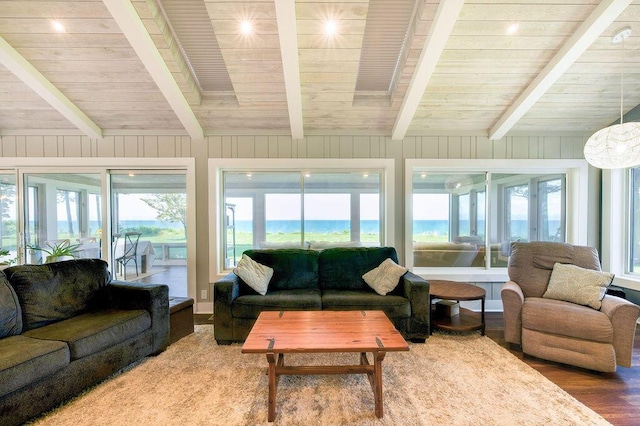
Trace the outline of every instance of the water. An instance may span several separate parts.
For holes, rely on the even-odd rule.
[[[350,230],[350,220],[309,220],[305,222],[305,232],[310,233],[341,233]],[[449,234],[449,220],[415,220],[413,223],[413,234],[445,235]],[[270,220],[266,222],[266,230],[270,233],[293,233],[300,232],[302,227],[300,220]],[[528,220],[515,220],[511,222],[511,235],[525,237],[528,235]],[[361,223],[361,233],[375,233],[379,232],[379,221],[375,220],[363,220]],[[249,220],[240,220],[236,222],[236,232],[252,232],[252,226],[253,222]],[[460,225],[460,231],[468,230],[465,232],[460,232],[467,235],[470,228],[469,220],[461,220]],[[561,221],[549,221],[549,232],[554,234],[557,229],[560,225]],[[484,222],[479,222],[480,229],[484,229]]]

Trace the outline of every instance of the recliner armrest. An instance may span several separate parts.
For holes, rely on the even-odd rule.
[[[614,335],[613,338],[613,344],[616,355],[616,363],[622,366],[631,367],[632,355],[637,320],[640,315],[640,307],[627,300],[615,296],[605,295],[602,301],[602,305],[600,311],[606,314],[611,320]]]
[[[522,309],[524,302],[524,295],[521,288],[516,282],[508,281],[503,286],[501,290],[501,297],[503,304],[503,316],[505,341],[516,344],[521,344],[522,326]]]
[[[107,287],[109,298],[108,296],[110,306],[119,309],[143,309],[149,312],[151,319],[151,325],[153,340],[153,354],[162,351],[169,345],[169,326],[170,322],[169,301],[169,287],[164,284],[144,284],[113,280]]]

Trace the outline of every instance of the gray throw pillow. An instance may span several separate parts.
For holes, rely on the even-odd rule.
[[[600,309],[601,305],[601,301],[605,294],[607,288],[611,283],[614,277],[614,274],[589,269],[585,269],[574,265],[568,264],[555,263],[546,292],[543,294],[543,298],[548,298],[570,302],[590,307],[594,309]]]

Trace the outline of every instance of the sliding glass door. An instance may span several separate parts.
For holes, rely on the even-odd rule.
[[[111,242],[114,261],[112,265],[114,275],[121,279],[167,283],[170,287],[170,294],[174,296],[187,296],[187,221],[186,178],[184,171],[132,170],[112,170],[110,174],[111,180],[111,223],[112,235]]]
[[[101,196],[101,185],[102,177],[100,173],[24,173],[25,202],[24,206],[26,254],[25,263],[40,263],[59,249],[67,248],[68,255],[78,258],[98,258],[102,256],[101,245],[102,241]]]

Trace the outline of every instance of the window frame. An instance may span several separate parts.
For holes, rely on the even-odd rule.
[[[630,273],[630,264],[631,199],[631,168],[625,169],[610,169],[602,170],[602,192],[601,213],[602,217],[601,228],[602,233],[601,244],[601,257],[602,269],[614,274],[613,285],[640,291],[640,273]]]
[[[381,171],[381,209],[382,232],[380,238],[382,245],[395,245],[395,239],[395,163],[394,159],[265,159],[234,159],[209,159],[209,215],[211,227],[209,234],[209,254],[212,261],[209,265],[210,282],[216,281],[219,277],[229,273],[231,269],[224,264],[224,254],[223,249],[225,230],[225,211],[218,206],[223,206],[224,200],[224,191],[223,172],[241,172],[245,171],[262,172],[305,171],[331,173],[332,171],[341,172],[346,170],[367,172],[372,170]]]
[[[405,159],[405,265],[416,273],[432,279],[451,279],[461,281],[486,282],[504,282],[509,280],[506,268],[474,267],[413,267],[413,225],[412,211],[413,178],[414,172],[425,171],[431,173],[481,173],[556,174],[566,174],[566,243],[587,245],[588,224],[587,215],[578,213],[587,211],[588,201],[588,166],[586,160],[552,159],[539,160],[481,159]],[[489,215],[491,205],[496,194],[486,193],[485,204],[485,221],[494,221]]]

